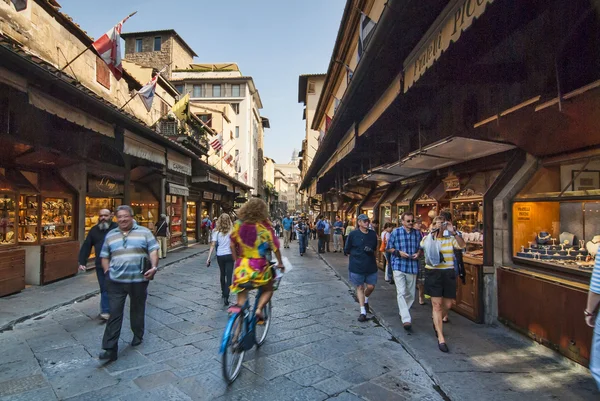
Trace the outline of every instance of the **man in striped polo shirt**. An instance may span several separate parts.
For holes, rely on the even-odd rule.
[[[584,310],[585,320],[588,325],[594,328],[594,332],[592,342],[589,368],[596,382],[599,389],[600,389],[600,321],[597,317],[598,311],[598,307],[600,304],[600,252],[597,252],[595,259],[595,264],[592,275],[590,284],[586,309]]]
[[[442,318],[446,315],[452,304],[452,300],[456,298],[456,273],[454,267],[454,249],[462,249],[466,247],[464,240],[458,234],[451,222],[447,222],[443,216],[436,216],[433,220],[430,233],[420,242],[425,254],[426,267],[425,280],[425,293],[431,297],[433,312],[434,329],[437,335],[439,349],[443,352],[448,352],[448,347],[444,338]]]
[[[104,271],[107,276],[110,317],[106,325],[102,345],[103,351],[100,355],[100,359],[113,361],[117,359],[118,345],[122,324],[125,303],[128,295],[130,299],[130,313],[131,327],[134,337],[130,345],[135,346],[141,344],[144,335],[145,317],[145,306],[149,281],[153,278],[158,269],[158,253],[159,245],[150,230],[137,224],[133,218],[133,211],[129,205],[118,206],[116,214],[118,226],[107,234],[100,254]],[[144,268],[147,257],[151,262],[151,268],[144,272]]]

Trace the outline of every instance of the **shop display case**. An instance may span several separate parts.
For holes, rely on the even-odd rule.
[[[29,244],[39,243],[40,235],[40,231],[38,218],[39,214],[39,200],[41,198],[37,195],[22,195],[19,196],[19,219],[18,240],[20,244],[24,244],[31,243]]]
[[[0,193],[0,249],[16,244],[16,237],[15,232],[17,203],[15,194]]]
[[[195,202],[187,202],[187,215],[186,230],[188,241],[195,242],[197,239],[197,208]]]
[[[42,241],[53,241],[63,239],[71,239],[73,236],[73,197],[42,197],[41,212],[41,237]]]
[[[513,260],[538,267],[545,267],[552,270],[578,274],[589,274],[594,267],[594,259],[600,244],[600,157],[579,163],[575,162],[542,166],[514,200],[512,214]]]
[[[171,236],[169,242],[169,248],[172,248],[180,246],[183,244],[183,233],[182,228],[183,220],[182,222],[183,197],[179,196],[171,195],[167,195],[166,200],[166,207],[167,215],[169,219],[170,230]]]
[[[152,231],[154,230],[154,226],[159,217],[158,208],[158,202],[132,202],[131,205],[134,212],[134,218],[138,224],[147,228]]]
[[[484,239],[483,226],[483,195],[467,191],[460,194],[451,201],[451,210],[455,227],[462,232],[465,241],[467,245],[466,251],[469,256],[483,259],[483,243]]]

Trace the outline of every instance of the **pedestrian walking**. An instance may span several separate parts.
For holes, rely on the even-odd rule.
[[[418,295],[418,300],[420,305],[425,305],[425,295],[424,291],[425,275],[425,259],[424,254],[422,251],[418,259],[419,267],[417,278],[417,283],[416,283]],[[420,232],[423,238],[426,234],[424,231],[424,224],[420,218],[416,218],[413,227],[413,229]]]
[[[324,233],[324,251],[328,252],[332,252],[330,250],[330,243],[331,239],[332,227],[330,222],[329,219],[325,218],[324,221],[323,231]]]
[[[299,250],[300,256],[302,256],[306,253],[307,245],[307,239],[308,231],[307,226],[304,220],[301,217],[295,227],[295,232],[296,232],[299,244]]]
[[[414,303],[417,277],[418,271],[418,259],[421,253],[420,249],[422,236],[418,231],[413,229],[414,220],[414,214],[411,212],[404,212],[401,217],[402,227],[396,228],[391,234],[388,242],[386,251],[391,255],[391,261],[396,289],[399,314],[405,330],[411,330],[412,326],[412,318],[410,314],[410,309]]]
[[[210,240],[210,231],[212,223],[208,215],[205,215],[201,221],[201,243],[206,244],[208,244]]]
[[[349,218],[348,223],[345,229],[345,234],[346,238],[348,237],[351,232],[355,230],[355,226],[353,220]]]
[[[452,306],[452,300],[456,298],[456,274],[454,268],[454,250],[460,250],[466,247],[464,240],[459,235],[451,223],[447,223],[443,216],[435,216],[431,226],[431,232],[421,240],[421,246],[425,253],[426,270],[425,277],[425,293],[431,297],[434,328],[437,336],[439,349],[443,352],[449,351],[443,332],[443,325],[442,318]],[[444,235],[445,230],[449,235]]]
[[[290,241],[292,228],[293,228],[293,221],[288,214],[283,220],[282,223],[283,227],[284,243],[284,248],[289,248]]]
[[[105,238],[108,232],[117,227],[116,223],[112,221],[112,213],[107,209],[100,209],[98,217],[98,222],[95,226],[91,228],[81,247],[79,255],[79,269],[85,272],[88,259],[93,247],[95,255],[95,269],[100,290],[100,318],[104,320],[108,320],[110,316],[109,314],[110,310],[105,275],[102,266],[102,259],[100,255]]]
[[[211,246],[209,250],[206,265],[210,267],[212,253],[216,252],[217,261],[220,271],[221,295],[225,306],[229,306],[229,297],[233,271],[234,261],[231,250],[231,245],[230,236],[232,228],[232,222],[229,214],[223,213],[218,219],[216,223],[215,229],[212,234],[211,242]]]
[[[169,226],[167,220],[167,216],[161,213],[159,221],[155,225],[155,235],[160,247],[159,252],[159,258],[162,259],[166,258],[167,254],[167,241],[170,237],[170,233]]]
[[[352,285],[356,287],[356,292],[360,307],[360,314],[358,318],[359,323],[367,321],[367,313],[370,313],[368,299],[374,290],[377,282],[377,266],[375,256],[375,250],[377,247],[377,236],[375,232],[368,229],[369,225],[369,220],[366,215],[362,214],[358,216],[358,223],[359,229],[352,231],[349,235],[344,248],[344,254],[349,255],[349,280]]]
[[[384,273],[385,281],[389,283],[394,283],[393,274],[393,270],[391,266],[390,259],[390,254],[386,250],[388,241],[389,243],[389,238],[391,233],[394,228],[393,224],[388,222],[384,224],[384,228],[381,235],[381,245],[380,250],[384,257]]]
[[[336,221],[333,225],[333,235],[334,249],[334,253],[336,252],[340,252],[340,254],[343,250],[343,226],[344,224],[339,216],[336,216]]]
[[[116,361],[125,304],[128,295],[130,300],[130,314],[131,328],[134,335],[131,345],[136,346],[142,343],[145,325],[145,309],[149,280],[153,279],[158,269],[158,253],[159,245],[150,230],[137,224],[133,218],[133,211],[130,206],[124,205],[118,207],[116,212],[118,227],[112,230],[107,234],[100,254],[103,268],[108,280],[107,286],[110,310],[110,317],[106,325],[102,343],[103,352],[98,356],[102,360]]]
[[[589,369],[593,376],[599,389],[600,389],[600,319],[597,318],[598,310],[600,303],[600,252],[597,252],[595,259],[595,263],[590,283],[586,309],[584,310],[585,320],[587,325],[594,328],[591,350]]]
[[[281,225],[279,221],[280,220],[276,220],[275,225],[275,229],[276,235],[278,238],[281,237]]]
[[[324,253],[325,251],[325,235],[324,231],[325,223],[324,219],[320,215],[319,217],[316,224],[316,225],[318,244],[318,253]]]

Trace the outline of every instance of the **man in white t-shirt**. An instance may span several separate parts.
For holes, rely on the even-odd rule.
[[[216,249],[217,262],[220,269],[220,280],[223,302],[225,306],[229,306],[229,288],[231,285],[234,266],[234,260],[231,253],[230,240],[230,232],[231,222],[229,219],[229,224],[225,225],[228,230],[224,233],[219,230],[220,226],[218,223],[216,229],[212,231],[211,245],[207,259],[207,267],[210,267],[212,252]],[[223,216],[218,220],[220,221]]]

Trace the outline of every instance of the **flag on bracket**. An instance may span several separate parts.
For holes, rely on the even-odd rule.
[[[227,164],[231,166],[232,162],[233,162],[234,158],[231,154],[227,153],[225,158],[224,159],[224,160]]]
[[[332,122],[332,118],[327,115],[326,116],[325,133],[325,135],[328,131],[330,127]]]
[[[346,68],[347,76],[347,85],[351,82],[353,75],[354,72],[353,71],[348,65],[344,64],[345,68]]]
[[[211,147],[216,151],[214,152],[219,152],[223,147],[223,140],[222,135],[220,132],[210,143]]]
[[[189,104],[190,94],[188,93],[172,106],[172,111],[175,115],[180,121],[184,121],[188,119]]]
[[[377,24],[373,21],[365,14],[361,10],[360,26],[358,46],[358,59],[360,60],[366,49]]]
[[[341,101],[336,97],[334,95],[334,114],[335,114],[339,106]]]
[[[123,24],[132,16],[136,13],[134,12],[118,23],[112,28],[98,39],[94,41],[92,45],[102,59],[107,65],[117,80],[120,80],[123,72],[121,58],[121,37],[120,37]]]

